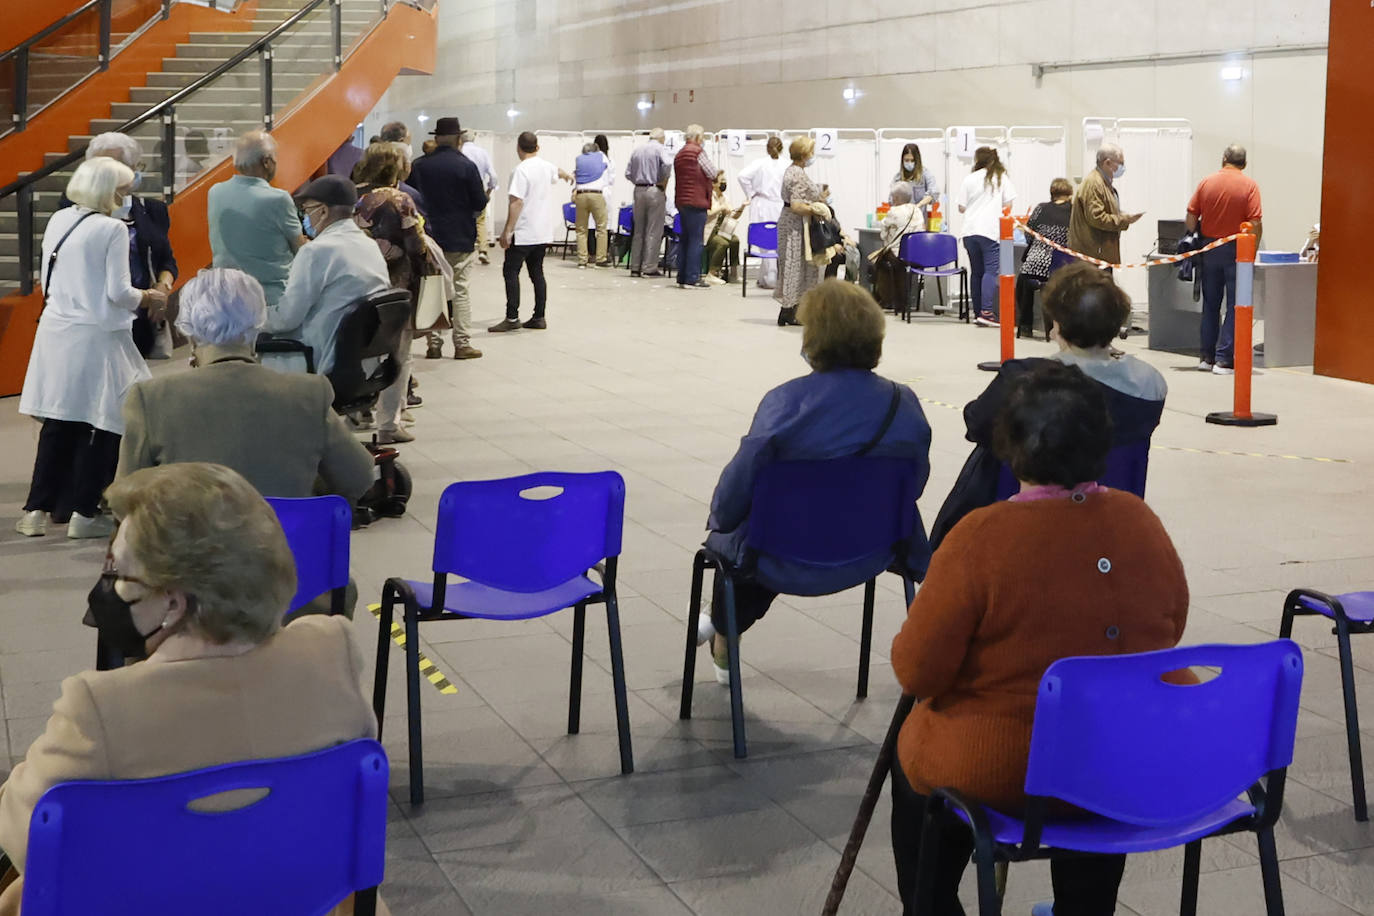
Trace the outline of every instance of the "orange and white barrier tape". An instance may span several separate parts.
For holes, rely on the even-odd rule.
[[[1239,238],[1239,233],[1217,239],[1198,249],[1179,254],[1161,256],[1155,260],[1131,264],[1118,264],[1083,254],[1058,243],[1029,228],[1028,217],[1016,217],[1015,222],[1025,233],[1053,249],[1100,267],[1116,269],[1127,269],[1180,262],[1231,242]]]

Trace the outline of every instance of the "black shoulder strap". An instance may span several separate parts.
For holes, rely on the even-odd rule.
[[[856,457],[867,455],[884,438],[894,419],[900,403],[900,386],[893,380],[892,385],[892,393],[887,412],[881,425],[874,437],[855,454]]]
[[[53,271],[57,260],[58,253],[65,242],[82,222],[93,215],[93,211],[87,211],[61,237],[51,253],[48,260],[46,275],[43,284],[43,307],[47,304]]]

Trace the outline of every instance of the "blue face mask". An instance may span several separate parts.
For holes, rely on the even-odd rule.
[[[142,172],[136,170],[134,173],[134,177],[131,186],[131,190],[135,190],[140,187],[143,174]]]
[[[1113,174],[1113,180],[1119,180],[1126,174],[1126,168],[1123,162],[1123,164],[1118,165]]]
[[[813,166],[816,160],[814,156],[812,156],[804,163],[804,168],[809,168]]]
[[[312,239],[316,237],[316,233],[309,215],[304,213],[302,223],[304,233],[307,237]]]

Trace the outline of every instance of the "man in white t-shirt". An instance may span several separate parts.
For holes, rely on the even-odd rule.
[[[554,225],[550,199],[551,187],[560,180],[573,182],[573,176],[538,156],[538,142],[534,133],[528,131],[520,133],[517,144],[520,161],[510,177],[508,215],[499,243],[505,251],[503,274],[506,287],[506,319],[488,328],[488,332],[507,332],[523,328],[544,330],[547,289],[543,269],[546,248],[554,239]],[[535,292],[533,317],[522,324],[519,320],[520,289],[519,276],[522,265],[527,267]]]

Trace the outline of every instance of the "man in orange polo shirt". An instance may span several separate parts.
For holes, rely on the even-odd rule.
[[[1252,222],[1255,236],[1261,235],[1261,200],[1257,182],[1242,173],[1247,163],[1246,149],[1234,144],[1226,148],[1221,169],[1201,180],[1187,206],[1186,228],[1191,231],[1199,228],[1204,242],[1238,233],[1242,222]],[[1233,375],[1234,312],[1236,292],[1236,243],[1232,242],[1201,255],[1203,303],[1199,370],[1222,375]],[[1225,297],[1224,319],[1221,314],[1223,293]]]

